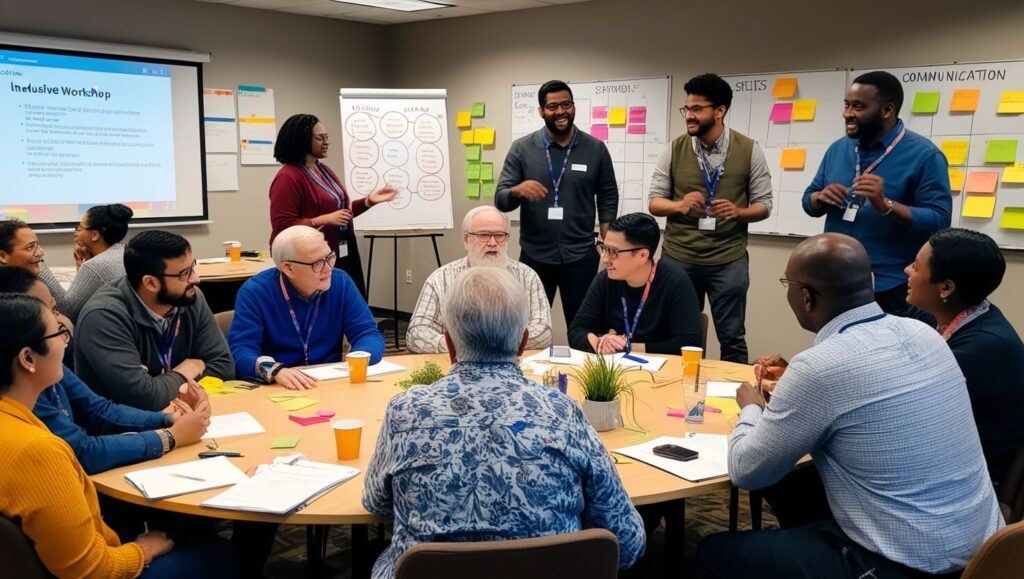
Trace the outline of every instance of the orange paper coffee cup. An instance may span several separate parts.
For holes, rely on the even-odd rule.
[[[697,375],[697,370],[703,355],[703,349],[699,347],[682,347],[681,352],[684,377],[693,377]]]
[[[361,384],[366,382],[367,378],[367,373],[370,357],[370,353],[362,351],[353,351],[348,353],[346,359],[348,363],[350,383],[355,384]]]
[[[358,459],[361,441],[361,433],[363,426],[363,421],[356,419],[346,419],[333,422],[332,427],[335,437],[338,461],[349,461]]]

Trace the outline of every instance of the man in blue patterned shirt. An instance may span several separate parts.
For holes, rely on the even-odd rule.
[[[363,504],[367,511],[394,519],[393,541],[374,566],[373,579],[392,578],[397,557],[414,544],[433,541],[495,541],[574,532],[587,528],[606,528],[618,536],[621,567],[630,567],[644,551],[645,535],[641,518],[632,505],[606,449],[573,400],[558,391],[525,379],[516,361],[527,341],[528,302],[522,286],[506,271],[494,267],[469,268],[457,278],[446,294],[442,312],[449,355],[454,363],[447,377],[431,386],[417,386],[391,399],[365,480]]]
[[[761,489],[781,480],[806,453],[811,455],[827,496],[826,517],[795,528],[713,535],[702,541],[697,554],[706,577],[793,577],[908,578],[941,576],[958,577],[981,544],[1004,524],[987,471],[964,380],[954,357],[939,334],[919,321],[885,314],[874,300],[869,257],[861,244],[849,236],[831,233],[809,238],[795,248],[781,281],[787,288],[787,299],[802,327],[817,333],[814,346],[796,356],[788,366],[781,360],[771,363],[785,368],[768,405],[756,388],[744,383],[736,392],[742,410],[729,444],[729,475],[738,487]]]

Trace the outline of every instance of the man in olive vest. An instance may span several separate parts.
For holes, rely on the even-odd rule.
[[[687,97],[681,111],[686,121],[687,134],[677,138],[660,154],[653,174],[648,207],[653,215],[667,217],[662,259],[676,262],[686,270],[694,285],[701,310],[708,295],[717,336],[721,345],[721,359],[746,364],[745,318],[746,296],[749,284],[747,245],[747,224],[767,219],[772,207],[771,177],[763,151],[755,141],[733,130],[726,130],[723,120],[732,102],[732,89],[720,76],[709,73],[691,78],[684,86]]]

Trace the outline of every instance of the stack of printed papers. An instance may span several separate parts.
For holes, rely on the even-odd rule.
[[[232,485],[248,480],[245,474],[225,457],[221,456],[209,459],[204,459],[178,464],[129,472],[125,474],[125,479],[134,486],[149,500],[155,500]]]
[[[337,486],[359,474],[359,470],[351,467],[315,462],[297,458],[287,462],[278,462],[260,469],[255,476],[202,503],[203,507],[248,511],[283,515],[302,508]]]

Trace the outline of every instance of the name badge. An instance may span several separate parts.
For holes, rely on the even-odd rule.
[[[344,258],[348,256],[348,250],[347,241],[341,241],[338,246],[338,258]]]
[[[571,170],[573,171],[586,172],[587,170],[587,165],[585,164],[572,164],[571,166]]]
[[[848,222],[854,222],[857,216],[857,213],[860,207],[859,204],[852,204],[845,209],[842,219]]]
[[[548,210],[548,220],[563,220],[563,212],[564,208],[560,207],[550,207]]]
[[[698,226],[699,230],[704,231],[714,231],[716,228],[716,218],[705,217],[707,218],[700,218],[698,221]]]

